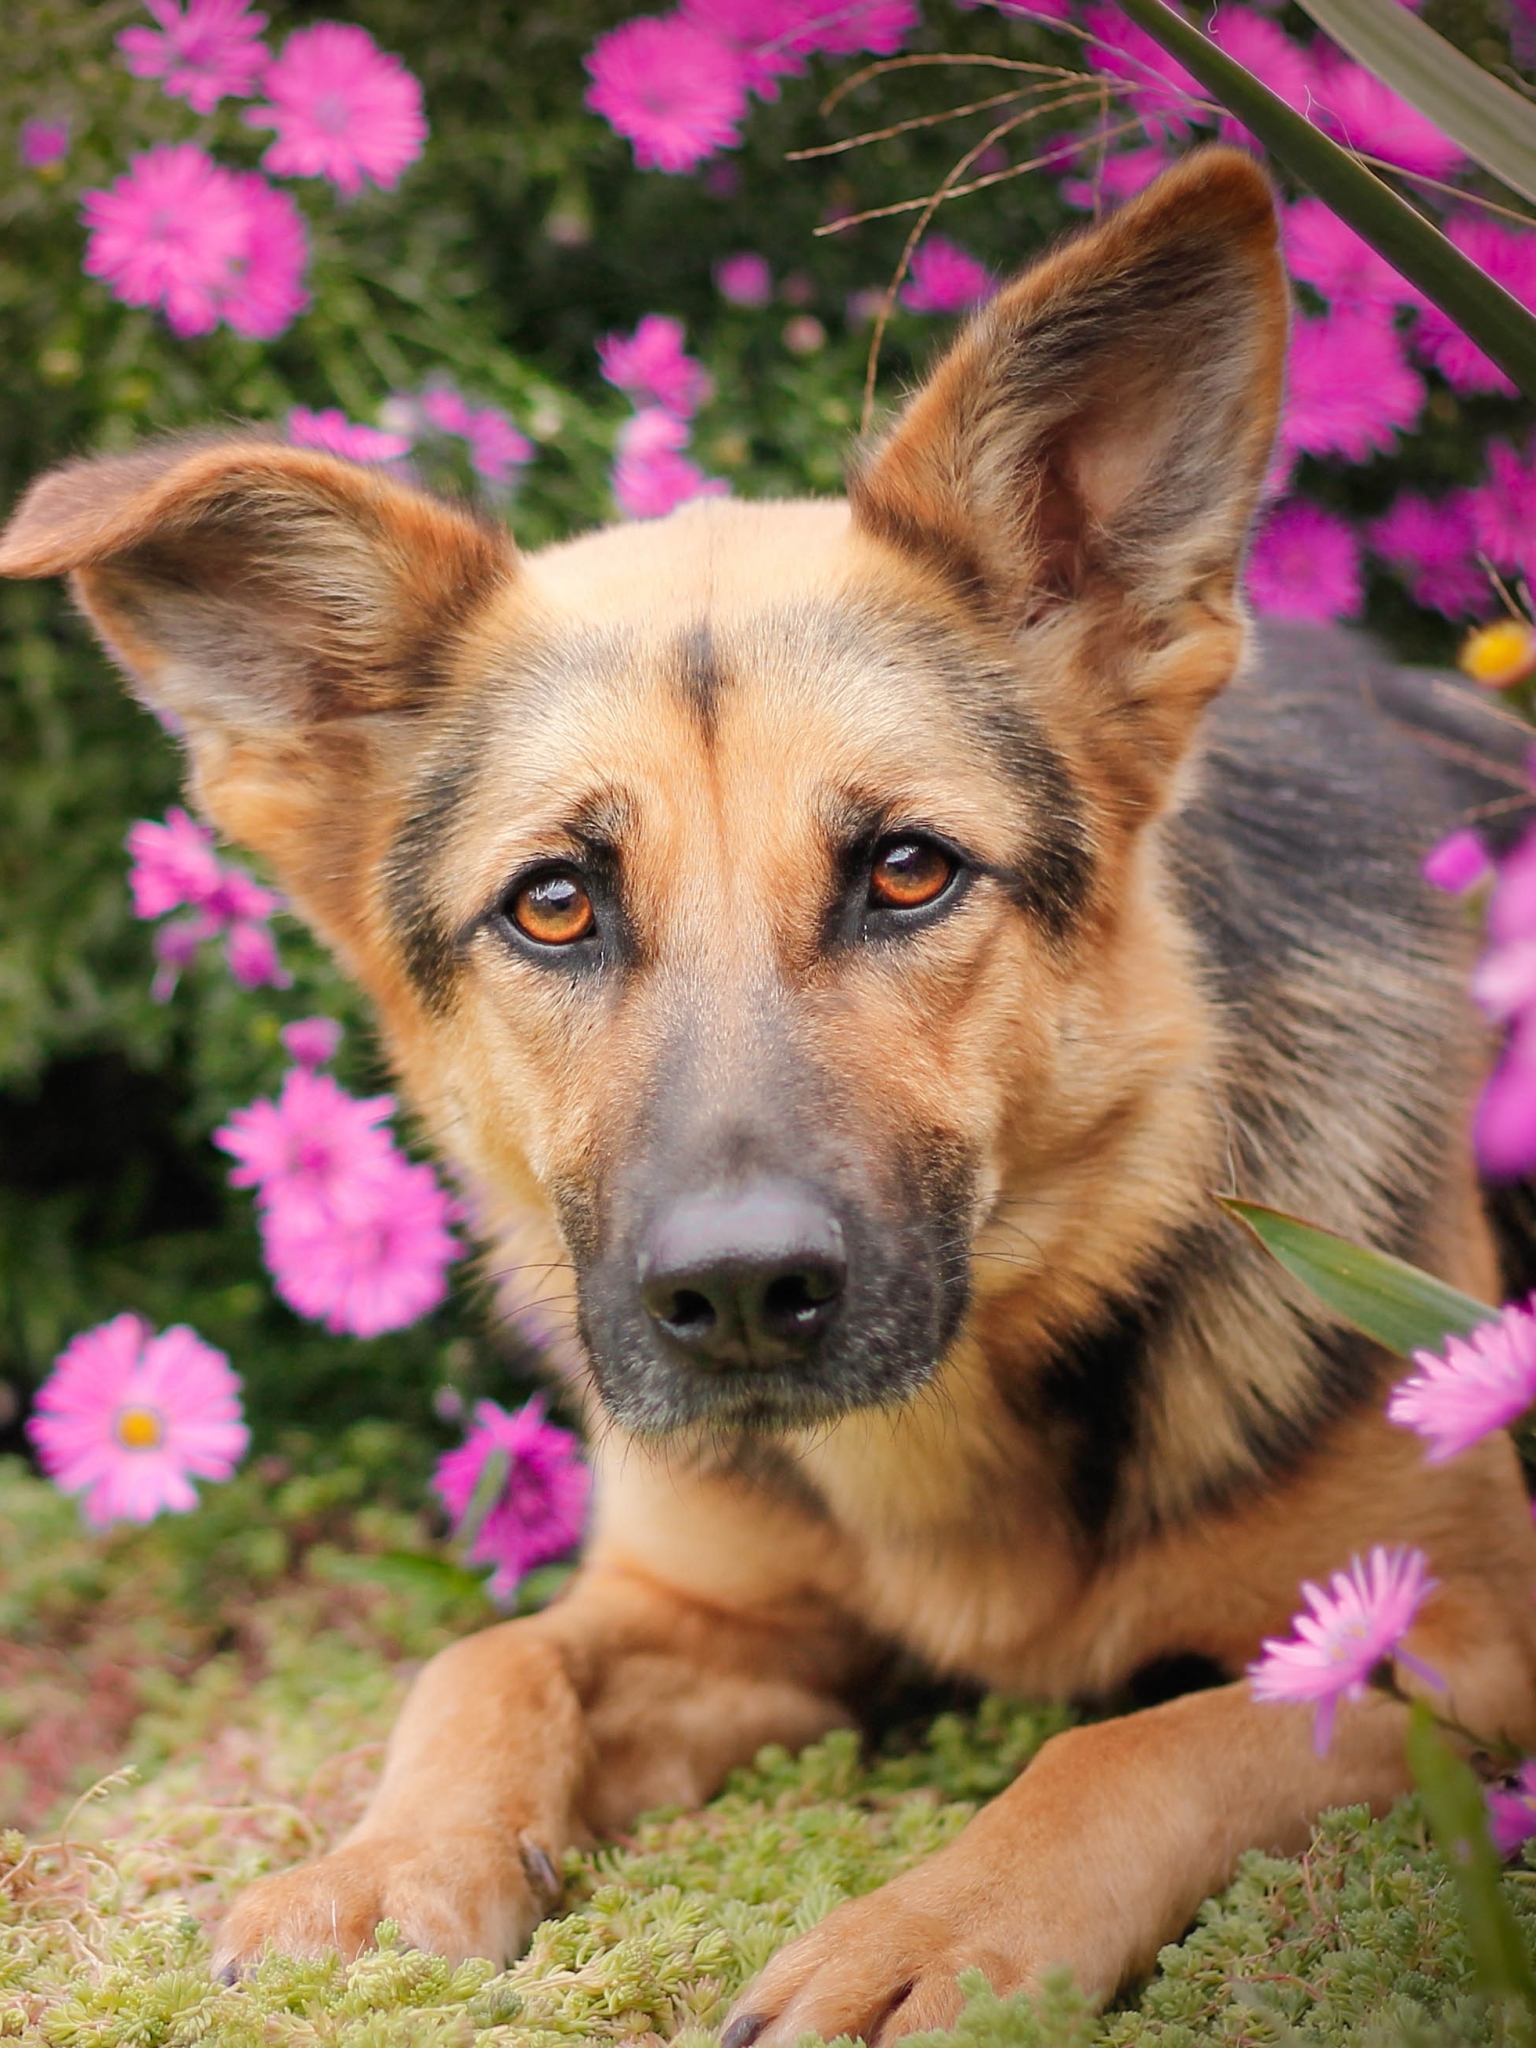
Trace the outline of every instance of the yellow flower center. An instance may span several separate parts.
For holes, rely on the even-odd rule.
[[[119,1411],[115,1423],[115,1433],[118,1441],[123,1447],[133,1450],[144,1450],[158,1448],[164,1439],[163,1423],[159,1415],[151,1409],[140,1407],[128,1407]]]
[[[1474,630],[1464,644],[1457,660],[1464,673],[1484,686],[1497,689],[1508,688],[1526,679],[1536,670],[1536,629],[1528,621],[1511,618]]]

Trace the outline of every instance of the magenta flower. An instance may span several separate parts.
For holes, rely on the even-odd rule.
[[[129,878],[135,915],[143,919],[156,918],[188,905],[203,906],[220,886],[222,866],[213,850],[214,835],[211,829],[196,823],[181,807],[171,807],[163,823],[141,819],[130,828],[126,843],[134,862]]]
[[[616,504],[630,518],[664,517],[679,505],[697,497],[729,494],[725,480],[707,478],[697,465],[679,452],[689,440],[687,425],[662,407],[650,407],[639,412],[620,429],[611,481]]]
[[[886,57],[895,53],[921,19],[916,0],[808,0],[801,0],[801,38],[815,38],[809,46],[832,56],[863,53]]]
[[[70,127],[68,121],[53,121],[42,119],[30,119],[22,123],[19,136],[18,151],[21,163],[26,169],[42,169],[57,163],[67,154],[70,138]]]
[[[658,405],[683,420],[691,416],[712,394],[712,381],[700,362],[685,353],[683,323],[670,316],[653,313],[643,316],[632,336],[610,334],[597,343],[601,373],[607,382],[626,392],[637,406]]]
[[[1371,550],[1401,579],[1415,603],[1453,618],[1477,616],[1487,610],[1490,593],[1489,580],[1475,560],[1476,539],[1473,509],[1468,493],[1453,493],[1436,503],[1417,493],[1402,491],[1385,514],[1366,529]]]
[[[391,1146],[377,1161],[353,1161],[347,1171],[332,1177],[322,1197],[294,1178],[270,1180],[262,1190],[259,1212],[264,1254],[279,1296],[300,1315],[322,1322],[330,1332],[367,1338],[411,1324],[440,1304],[447,1292],[446,1271],[462,1249],[448,1227],[457,1210],[429,1165],[412,1163]]]
[[[1336,306],[1377,308],[1425,304],[1418,290],[1406,282],[1366,241],[1352,230],[1320,199],[1306,196],[1283,209],[1283,247],[1290,274],[1308,284]]]
[[[592,80],[585,103],[632,144],[637,166],[672,173],[687,171],[722,148],[735,146],[746,107],[747,75],[740,53],[714,32],[680,16],[642,17],[622,24],[600,37],[583,62]]]
[[[213,851],[213,834],[174,806],[163,824],[143,819],[130,828],[126,843],[134,859],[129,878],[136,916],[150,920],[186,907],[196,914],[162,927],[154,943],[159,966],[151,992],[157,1000],[168,1000],[179,976],[204,941],[224,938],[227,964],[242,987],[288,986],[292,978],[283,970],[267,921],[282,904],[279,895],[255,882],[241,867],[220,861]]]
[[[328,178],[343,194],[356,195],[366,180],[392,190],[405,168],[419,157],[428,132],[419,82],[396,57],[381,50],[367,31],[351,23],[322,22],[294,31],[265,75],[264,86],[269,104],[247,109],[243,117],[249,125],[274,129],[276,138],[263,155],[262,164],[273,174]]]
[[[1096,146],[1089,142],[1080,151],[1073,149],[1070,157],[1084,163],[1085,175],[1064,177],[1058,189],[1065,202],[1086,211],[1122,202],[1143,190],[1172,163],[1173,157],[1161,142],[1116,151],[1100,159]]]
[[[1506,444],[1495,441],[1487,450],[1488,481],[1467,493],[1476,545],[1499,569],[1536,575],[1536,444],[1524,460]]]
[[[1164,139],[1183,139],[1194,124],[1204,124],[1215,117],[1204,105],[1207,97],[1197,81],[1150,37],[1112,5],[1100,0],[1086,9],[1084,18],[1089,32],[1086,50],[1094,71],[1119,81],[1132,110],[1141,118],[1150,135]]]
[[[1297,318],[1291,337],[1281,438],[1288,447],[1317,455],[1340,454],[1355,463],[1365,462],[1373,452],[1392,452],[1399,430],[1413,428],[1427,396],[1423,380],[1406,361],[1402,341],[1384,308],[1345,308],[1318,319]]]
[[[1486,1174],[1498,1180],[1518,1179],[1536,1170],[1536,1018],[1528,1010],[1514,1018],[1503,1052],[1479,1099],[1473,1125],[1474,1145],[1479,1162]]]
[[[467,438],[471,430],[474,415],[473,410],[460,393],[451,387],[444,386],[434,388],[424,393],[420,402],[422,410],[430,424],[443,433]]]
[[[1252,1697],[1267,1702],[1316,1702],[1313,1745],[1320,1756],[1327,1749],[1339,1700],[1361,1700],[1378,1667],[1393,1657],[1437,1689],[1442,1683],[1437,1674],[1402,1647],[1402,1640],[1437,1582],[1427,1577],[1427,1559],[1416,1549],[1374,1547],[1364,1563],[1356,1556],[1347,1571],[1333,1574],[1328,1591],[1306,1581],[1300,1588],[1308,1610],[1293,1616],[1294,1639],[1265,1639],[1261,1657],[1248,1668]]]
[[[156,1335],[138,1316],[123,1314],[71,1340],[39,1392],[27,1430],[44,1470],[64,1492],[83,1494],[83,1516],[96,1528],[124,1518],[145,1523],[162,1511],[185,1512],[197,1504],[192,1479],[227,1480],[248,1447],[249,1433],[242,1420],[238,1378],[223,1355],[181,1324]]]
[[[308,259],[308,240],[302,217],[291,196],[272,187],[258,172],[234,173],[234,181],[245,208],[245,237],[219,305],[223,319],[237,332],[257,340],[277,337],[310,303],[303,281]]]
[[[1461,150],[1422,113],[1360,65],[1342,57],[1317,69],[1312,119],[1350,149],[1411,171],[1442,179],[1463,162]]]
[[[291,1023],[280,1030],[279,1037],[284,1049],[299,1068],[312,1071],[328,1064],[334,1059],[344,1035],[342,1026],[331,1018],[315,1016]]]
[[[440,1458],[431,1484],[461,1533],[489,1463],[497,1456],[506,1459],[506,1477],[472,1535],[469,1560],[495,1567],[488,1589],[495,1600],[509,1600],[528,1571],[573,1549],[582,1534],[590,1492],[590,1476],[574,1435],[545,1421],[543,1396],[536,1396],[513,1414],[491,1401],[478,1401],[464,1445]]]
[[[1421,864],[1421,874],[1433,886],[1450,894],[1463,895],[1490,877],[1493,872],[1492,860],[1480,836],[1473,829],[1465,828],[1453,832],[1434,846]]]
[[[992,296],[997,284],[987,267],[955,243],[939,235],[930,235],[920,242],[911,258],[910,277],[900,293],[901,303],[912,312],[936,314],[953,314],[966,311]]]
[[[292,445],[319,449],[358,462],[378,462],[396,459],[408,453],[412,444],[408,437],[352,422],[337,408],[327,408],[318,413],[297,405],[290,411],[286,424],[286,437]]]
[[[161,79],[165,93],[185,98],[195,113],[207,116],[223,97],[245,97],[252,93],[270,59],[259,35],[267,25],[266,15],[245,12],[244,0],[188,0],[184,11],[172,0],[144,0],[159,30],[132,25],[115,38],[129,69],[136,77]]]
[[[721,260],[714,266],[714,282],[721,296],[730,304],[751,309],[759,309],[771,303],[773,289],[771,272],[767,261],[762,255],[751,252],[743,252]]]
[[[1446,230],[1449,241],[1530,311],[1536,311],[1536,236],[1479,216],[1464,216],[1451,222]],[[1462,395],[1497,394],[1513,396],[1515,387],[1502,370],[1460,330],[1440,308],[1424,300],[1415,329],[1415,344],[1420,354]]]
[[[323,1205],[348,1178],[380,1168],[394,1149],[392,1139],[382,1126],[395,1110],[394,1098],[386,1094],[364,1099],[352,1096],[329,1076],[313,1071],[315,1044],[308,1044],[303,1062],[286,1074],[276,1103],[265,1097],[232,1112],[226,1124],[213,1133],[213,1142],[238,1162],[229,1175],[231,1186],[256,1188],[267,1198],[276,1190],[293,1190]]]
[[[1311,102],[1315,71],[1311,55],[1272,21],[1246,7],[1227,2],[1215,11],[1208,30],[1212,40],[1232,59],[1245,67],[1294,111],[1305,114]],[[1219,126],[1221,138],[1242,146],[1258,148],[1256,140],[1234,116],[1222,115]]]
[[[1490,1787],[1486,1794],[1490,1833],[1495,1849],[1501,1857],[1510,1858],[1536,1834],[1536,1760],[1528,1759],[1520,1766],[1513,1785]]]
[[[1441,1464],[1515,1421],[1536,1403],[1536,1318],[1528,1305],[1508,1304],[1496,1320],[1480,1325],[1468,1337],[1447,1336],[1442,1354],[1416,1349],[1412,1358],[1419,1371],[1395,1387],[1387,1406],[1388,1419],[1421,1435],[1429,1443],[1427,1462]]]
[[[1322,621],[1357,616],[1364,600],[1358,543],[1346,520],[1303,499],[1289,499],[1273,510],[1260,530],[1247,565],[1246,579],[1249,596],[1258,611],[1271,616]]]
[[[744,87],[768,101],[777,97],[780,77],[804,73],[808,55],[816,47],[814,33],[807,34],[807,24],[817,11],[818,0],[683,0],[678,13],[691,27],[725,44],[737,64]]]
[[[173,332],[182,337],[208,333],[219,323],[226,290],[249,239],[248,209],[235,178],[193,144],[159,145],[139,155],[110,188],[85,192],[81,213],[90,232],[83,267],[87,275],[103,280],[127,305],[163,307]]]
[[[485,407],[472,412],[466,435],[470,464],[482,479],[494,485],[504,485],[515,472],[533,459],[535,448],[505,413],[494,407]]]

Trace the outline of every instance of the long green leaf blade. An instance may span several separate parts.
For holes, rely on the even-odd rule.
[[[1285,1270],[1307,1287],[1332,1313],[1388,1349],[1407,1357],[1416,1349],[1440,1350],[1448,1334],[1464,1335],[1497,1317],[1497,1310],[1450,1287],[1406,1261],[1369,1249],[1267,1205],[1223,1197],[1220,1205],[1241,1222]]]
[[[1122,11],[1170,53],[1282,163],[1404,276],[1428,295],[1529,397],[1536,398],[1536,319],[1376,176],[1311,125],[1161,0],[1118,0]]]
[[[1417,1701],[1411,1710],[1407,1758],[1435,1840],[1450,1869],[1460,1898],[1463,1922],[1481,1989],[1492,1999],[1513,1999],[1536,2014],[1536,1971],[1522,1931],[1502,1887],[1500,1862],[1491,1842],[1482,1788],[1468,1765],[1451,1750],[1427,1706]]]
[[[1436,124],[1464,153],[1526,199],[1536,202],[1536,106],[1481,67],[1396,0],[1298,0],[1303,9],[1342,48]]]

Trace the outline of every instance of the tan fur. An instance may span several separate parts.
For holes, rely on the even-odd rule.
[[[1221,1239],[1222,1287],[1192,1288],[1111,1513],[1090,1541],[1071,1503],[1061,1440],[1028,1407],[1053,1356],[1142,1270],[1212,1223],[1211,1190],[1236,1182],[1361,1236],[1391,1239],[1390,1185],[1427,1182],[1413,1254],[1474,1293],[1497,1285],[1463,1127],[1479,1051],[1468,1030],[1426,1060],[1383,1036],[1375,1094],[1331,1077],[1324,1052],[1360,997],[1360,964],[1321,933],[1278,1040],[1246,1041],[1211,995],[1170,880],[1165,832],[1197,785],[1196,718],[1245,658],[1237,570],[1277,411],[1286,311],[1267,190],[1243,157],[1198,155],[1110,223],[1024,275],[972,326],[839,505],[702,504],[523,559],[461,514],[328,458],[247,441],[81,466],[36,486],[0,547],[5,574],[75,573],[79,597],[142,691],[185,721],[199,802],[231,836],[260,851],[372,995],[402,1085],[471,1193],[506,1304],[554,1319],[556,1359],[588,1404],[598,1476],[596,1520],[582,1572],[559,1605],[463,1642],[429,1665],[407,1701],[369,1814],[331,1856],[253,1887],[221,1931],[219,1962],[366,1944],[380,1917],[442,1953],[513,1955],[547,1907],[559,1851],[659,1803],[697,1803],[768,1739],[798,1744],[837,1724],[892,1642],[941,1671],[1024,1692],[1103,1696],[1160,1656],[1199,1652],[1235,1674],[1294,1611],[1297,1586],[1378,1541],[1422,1544],[1442,1584],[1410,1642],[1446,1678],[1452,1714],[1481,1737],[1536,1745],[1536,1538],[1506,1438],[1433,1469],[1373,1398],[1319,1421],[1304,1454],[1264,1462],[1262,1427],[1312,1412],[1311,1310],[1255,1257]],[[687,1051],[712,1102],[747,1096],[787,1045],[836,1087],[830,1116],[863,1161],[872,1206],[896,1208],[907,1143],[972,1163],[967,1319],[921,1392],[778,1436],[765,1467],[698,1430],[669,1440],[623,1433],[602,1411],[575,1325],[575,1273],[667,1059]],[[953,2016],[956,1971],[977,1964],[1004,1990],[1063,1962],[1100,1998],[1145,1966],[1249,1846],[1296,1849],[1323,1805],[1362,1798],[1380,1810],[1403,1788],[1402,1707],[1379,1698],[1345,1712],[1327,1759],[1314,1756],[1306,1711],[1255,1706],[1240,1683],[1062,1737],[942,1855],[789,1946],[743,1999],[732,2045],[848,2032],[882,2040]],[[867,795],[1004,866],[1060,829],[1048,790],[1008,773],[968,721],[956,669],[1002,677],[1080,795],[1092,880],[1072,919],[1024,915],[995,887],[905,951],[830,958],[817,939],[830,807]],[[597,804],[621,839],[639,962],[622,995],[590,1002],[523,964],[475,920],[522,861],[572,854],[570,818]],[[1381,966],[1382,998],[1459,1015],[1466,949],[1450,931],[1438,952]],[[1238,1082],[1288,1100],[1287,1143],[1233,1123]],[[1405,1092],[1448,1105],[1434,1140],[1391,1121]],[[722,684],[713,694],[690,669],[702,621]]]

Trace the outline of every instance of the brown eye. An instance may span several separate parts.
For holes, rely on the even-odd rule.
[[[582,882],[571,871],[547,870],[528,880],[514,893],[506,907],[510,919],[524,936],[544,946],[567,946],[588,936],[596,925],[592,900]]]
[[[921,908],[933,902],[946,890],[956,874],[956,863],[944,850],[931,841],[916,837],[887,839],[877,847],[870,875],[869,900],[872,907],[899,909]]]

